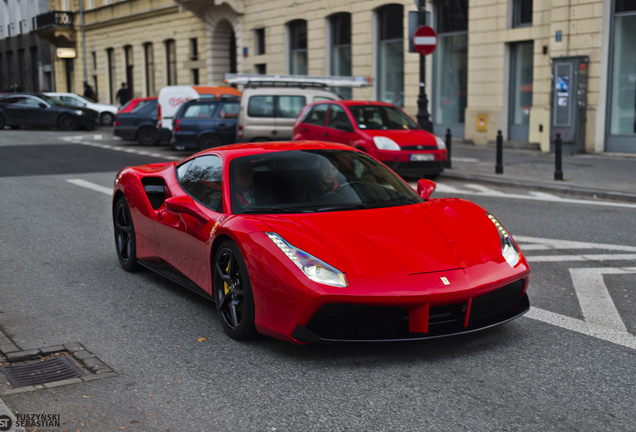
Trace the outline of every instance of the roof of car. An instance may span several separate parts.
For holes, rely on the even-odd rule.
[[[203,153],[197,153],[195,156],[207,153],[211,154],[221,152],[227,154],[231,158],[260,154],[298,150],[335,150],[358,151],[350,146],[326,142],[314,141],[283,141],[281,142],[247,143],[227,145],[211,149]]]

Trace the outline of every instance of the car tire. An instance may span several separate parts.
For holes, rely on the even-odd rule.
[[[138,264],[136,254],[136,239],[134,226],[129,207],[125,197],[121,197],[116,204],[113,213],[113,219],[115,242],[117,254],[120,264],[124,270],[129,272],[138,269]]]
[[[237,244],[229,239],[221,244],[214,258],[213,279],[213,290],[218,316],[222,326],[227,335],[236,340],[243,340],[253,338],[258,335],[255,325],[255,305],[246,265]]]
[[[1,114],[0,117],[0,129],[4,129],[4,128],[6,124],[4,117]]]
[[[73,130],[77,127],[77,123],[75,118],[72,116],[68,114],[64,114],[59,117],[58,121],[58,125],[60,129],[67,131]]]
[[[101,124],[105,126],[112,126],[114,121],[114,114],[110,112],[105,112],[101,114],[100,119]]]
[[[149,126],[145,126],[140,129],[137,133],[137,139],[141,145],[148,146],[155,145],[158,141],[157,136],[158,134],[155,128]]]
[[[10,125],[9,127],[11,128],[9,129],[16,130],[20,128],[20,125]]]
[[[203,136],[198,140],[197,145],[197,150],[200,151],[208,149],[222,145],[221,139],[215,135],[209,134]]]

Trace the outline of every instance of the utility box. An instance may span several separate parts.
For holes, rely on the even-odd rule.
[[[585,153],[585,139],[588,71],[589,56],[572,56],[570,57],[560,57],[552,59],[552,75],[550,135],[550,151],[554,153],[554,142],[559,132],[562,140],[562,154]]]

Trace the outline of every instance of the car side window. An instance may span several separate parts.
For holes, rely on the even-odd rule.
[[[314,125],[320,126],[324,126],[327,112],[329,105],[327,104],[320,104],[314,106],[309,114],[305,118],[304,123]]]
[[[188,107],[183,115],[183,118],[212,118],[215,112],[218,104],[209,104],[205,104],[195,104]]]
[[[247,112],[249,117],[275,117],[274,104],[274,96],[253,96],[249,98],[248,104],[248,108]]]
[[[40,103],[44,103],[41,100],[33,98],[25,98],[25,100],[21,102],[22,104],[30,106],[39,106]]]
[[[67,104],[77,106],[81,105],[81,102],[77,99],[73,97],[67,96],[61,96],[62,101]]]
[[[181,187],[195,199],[205,206],[221,214],[223,210],[222,187],[222,160],[217,156],[207,155],[196,158],[177,168],[177,173]]]
[[[239,107],[239,103],[235,102],[229,102],[222,104],[222,105],[218,115],[219,118],[230,118],[230,119],[238,117]]]
[[[0,103],[5,104],[22,104],[24,99],[26,98],[22,97],[7,97],[0,100]]]
[[[297,118],[300,113],[302,109],[306,104],[306,100],[305,96],[278,96],[278,109],[277,116],[284,118]]]
[[[340,105],[331,104],[328,118],[327,127],[332,128],[336,128],[336,124],[343,124],[351,128],[351,123],[344,109]]]

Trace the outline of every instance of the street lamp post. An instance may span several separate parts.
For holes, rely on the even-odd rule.
[[[417,101],[418,111],[416,116],[420,127],[429,132],[433,133],[433,127],[428,110],[428,99],[426,93],[426,55],[420,55],[420,66],[419,89],[419,96]],[[425,0],[415,0],[418,7],[419,23],[420,26],[426,26],[426,15]]]

